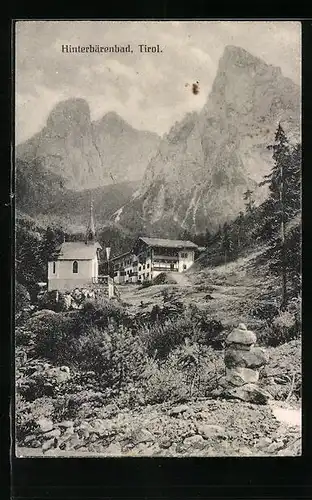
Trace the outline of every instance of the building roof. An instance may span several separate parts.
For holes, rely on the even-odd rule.
[[[110,259],[111,261],[119,259],[131,254],[131,251],[127,251],[129,252],[126,252],[117,256],[114,257]]]
[[[97,249],[102,249],[101,245],[97,242],[93,244],[83,242],[66,242],[62,243],[55,255],[55,260],[89,260],[93,259],[96,255]]]
[[[190,241],[186,240],[182,240],[162,239],[158,238],[140,237],[139,239],[141,240],[148,245],[154,247],[158,247],[175,248],[179,249],[190,248],[198,248],[198,246],[194,243]]]

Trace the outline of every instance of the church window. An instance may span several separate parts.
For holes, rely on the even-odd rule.
[[[73,263],[73,273],[78,273],[78,263],[79,262],[75,261]]]

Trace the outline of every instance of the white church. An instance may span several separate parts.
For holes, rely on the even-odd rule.
[[[62,292],[71,291],[77,288],[87,288],[91,287],[98,282],[99,254],[102,247],[96,240],[94,219],[93,214],[93,207],[91,201],[90,212],[90,217],[86,232],[86,236],[85,241],[71,242],[63,242],[57,250],[52,260],[48,262],[48,291],[56,290]]]

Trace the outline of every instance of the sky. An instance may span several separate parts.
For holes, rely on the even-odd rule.
[[[137,129],[154,131],[161,135],[168,132],[172,125],[183,118],[186,113],[200,110],[206,101],[216,74],[219,59],[227,45],[236,45],[263,59],[266,63],[281,67],[283,74],[299,84],[301,76],[301,22],[271,21],[108,21],[20,21],[16,23],[15,84],[15,106],[16,144],[26,140],[45,126],[49,113],[59,101],[75,97],[84,98],[89,103],[92,121],[98,119],[108,112],[113,110]],[[61,47],[66,44],[83,46],[99,44],[105,46],[130,44],[134,51],[130,54],[112,53],[62,53]],[[162,53],[139,53],[138,44],[157,45],[162,49]],[[196,95],[191,92],[191,83],[199,81],[200,92]]]

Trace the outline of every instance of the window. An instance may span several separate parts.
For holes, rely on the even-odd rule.
[[[149,262],[147,265],[147,270],[150,266]]]
[[[143,266],[143,270],[145,270],[145,263]]]
[[[78,273],[78,263],[79,262],[75,261],[73,263],[73,273]]]
[[[184,264],[183,267],[184,271],[187,267],[186,264]]]
[[[55,274],[56,270],[56,264],[57,263],[53,262],[53,272],[52,270],[53,274]]]
[[[188,253],[186,252],[181,252],[181,258],[187,258],[188,257]]]
[[[138,269],[138,271],[141,271],[141,266],[139,266]]]

